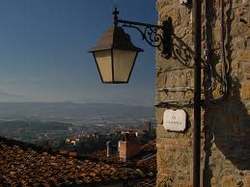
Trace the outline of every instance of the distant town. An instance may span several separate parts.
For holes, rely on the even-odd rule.
[[[88,104],[88,106],[73,104],[44,104],[42,108],[36,108],[36,117],[33,108],[40,105],[28,103],[28,105],[17,103],[12,106],[8,105],[5,109],[9,107],[12,112],[11,107],[15,106],[15,110],[19,110],[19,107],[23,107],[27,111],[23,111],[22,115],[15,113],[8,113],[8,110],[0,114],[1,118],[0,123],[0,135],[2,138],[2,143],[7,152],[10,151],[5,145],[18,146],[17,149],[25,149],[29,148],[36,151],[41,152],[41,155],[36,155],[38,161],[43,154],[51,154],[56,156],[60,154],[58,162],[61,162],[61,156],[70,160],[75,159],[84,161],[88,160],[93,163],[104,163],[111,167],[114,166],[127,171],[121,183],[146,183],[142,186],[154,186],[156,175],[156,150],[155,139],[156,135],[155,130],[154,114],[151,108],[144,107],[119,105],[119,111],[115,111],[106,115],[112,106],[111,104]],[[91,111],[85,110],[88,119],[86,121],[84,115],[81,119],[76,112],[76,108],[80,108],[87,107],[91,105],[93,110],[96,114],[91,115]],[[60,112],[67,113],[72,116],[71,119],[60,119]],[[7,174],[6,184],[14,184],[16,180],[8,178]],[[50,114],[46,121],[45,108],[50,108]],[[105,105],[107,110],[102,110]],[[51,161],[49,156],[47,163]],[[126,176],[129,172],[130,177]],[[100,114],[99,111],[105,111]],[[57,160],[52,162],[56,164]]]

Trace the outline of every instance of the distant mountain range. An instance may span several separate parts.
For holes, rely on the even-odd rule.
[[[5,120],[8,119],[29,119],[50,120],[73,121],[83,120],[90,119],[97,119],[102,117],[111,119],[114,118],[129,118],[133,119],[148,118],[154,118],[154,107],[136,106],[120,104],[100,103],[86,103],[82,104],[66,102],[58,103],[45,103],[25,102],[23,103],[0,103],[0,118]]]

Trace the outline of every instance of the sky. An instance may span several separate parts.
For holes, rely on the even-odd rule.
[[[1,0],[0,7],[0,102],[52,102],[99,103],[116,103],[152,106],[154,102],[154,79],[155,65],[154,48],[150,47],[141,37],[138,32],[126,28],[125,31],[130,34],[133,42],[137,46],[144,49],[144,52],[139,54],[129,84],[115,85],[109,85],[101,83],[93,57],[88,51],[96,42],[103,32],[112,25],[112,10],[114,6],[117,6],[120,12],[119,18],[123,19],[151,23],[156,23],[157,13],[155,7],[155,0]]]

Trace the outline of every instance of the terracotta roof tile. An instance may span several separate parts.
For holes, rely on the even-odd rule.
[[[25,150],[19,146],[13,145],[14,146],[7,145],[3,142],[0,141],[0,184],[4,186],[37,186],[41,185],[46,186],[50,186],[63,184],[70,183],[82,184],[99,183],[116,181],[121,180],[125,180],[129,178],[133,178],[137,177],[137,171],[130,169],[126,169],[119,167],[116,165],[107,164],[103,162],[95,162],[88,160],[81,161],[75,158],[67,158],[59,154],[53,155],[46,152],[39,153],[31,149],[27,149]]]

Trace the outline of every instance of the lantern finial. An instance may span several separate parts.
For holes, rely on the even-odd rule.
[[[118,26],[118,18],[119,12],[116,6],[115,6],[114,10],[112,14],[113,14],[113,18],[114,26]]]

